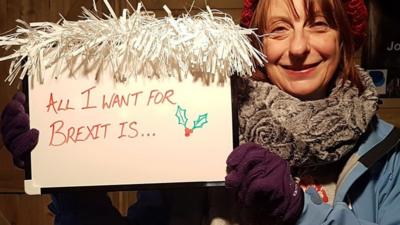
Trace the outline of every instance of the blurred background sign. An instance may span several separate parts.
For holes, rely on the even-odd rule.
[[[369,19],[368,38],[363,49],[362,60],[362,66],[369,70],[370,75],[372,76],[377,87],[380,95],[385,98],[400,98],[400,28],[399,30],[400,16],[399,9],[396,1],[367,0],[369,11]]]

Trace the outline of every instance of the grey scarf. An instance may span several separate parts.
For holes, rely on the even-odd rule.
[[[364,92],[360,94],[357,88],[351,85],[349,81],[343,82],[339,79],[328,97],[313,101],[302,101],[282,91],[275,86],[265,82],[247,81],[247,98],[239,103],[240,143],[253,142],[264,146],[288,161],[290,165],[300,167],[317,165],[336,161],[353,149],[358,139],[366,130],[370,121],[376,112],[378,99],[377,92],[369,75],[360,69],[361,80],[365,88]]]

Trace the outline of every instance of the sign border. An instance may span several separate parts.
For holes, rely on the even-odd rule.
[[[189,187],[202,188],[224,186],[224,182],[181,182],[179,183],[165,183],[143,184],[110,185],[90,186],[57,187],[45,188],[47,187],[38,187],[39,194],[46,194],[60,192],[89,191],[127,191],[144,190],[165,189],[184,188]],[[239,132],[238,109],[237,99],[238,89],[237,84],[239,77],[235,74],[228,79],[231,79],[230,85],[231,85],[232,124],[233,138],[233,147],[236,148],[239,144]],[[31,164],[31,154],[26,154],[25,163],[25,192],[26,190],[26,185],[32,181]],[[29,114],[29,88],[28,75],[23,80],[23,91],[26,96],[25,108],[27,113]]]

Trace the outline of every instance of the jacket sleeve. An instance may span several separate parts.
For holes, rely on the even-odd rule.
[[[180,225],[198,225],[202,224],[204,213],[206,212],[204,208],[207,198],[205,189],[199,188],[188,188],[183,189],[179,188],[175,189],[170,189],[146,191],[142,191],[138,192],[138,201],[128,209],[128,217],[130,224],[137,225],[165,225],[169,224]]]
[[[330,225],[387,225],[400,224],[400,158],[399,149],[394,149],[392,153],[378,162],[376,166],[372,167],[368,173],[362,176],[352,188],[351,195],[355,197],[352,210],[345,202],[337,202],[332,206],[314,201],[312,193],[305,193],[303,213],[297,224],[298,225],[307,225],[311,224]]]
[[[308,225],[313,224],[328,225],[371,225],[375,223],[363,223],[359,221],[353,212],[349,208],[346,203],[342,202],[336,203],[333,207],[327,204],[323,203],[319,204],[312,201],[313,196],[308,193],[304,193],[305,196],[304,201],[304,206],[302,214],[297,224],[298,225]]]
[[[129,224],[136,225],[167,225],[169,220],[168,215],[168,210],[165,204],[165,201],[162,195],[162,192],[158,190],[153,190],[151,191],[139,191],[137,194],[137,199],[136,203],[130,206],[128,210],[128,216]]]
[[[55,215],[55,219],[54,224],[57,225],[111,225],[109,224],[118,225],[129,225],[126,219],[120,215],[119,211],[114,207],[106,192],[69,192],[67,193],[56,193],[51,195],[52,199],[52,202],[49,206],[50,211]]]

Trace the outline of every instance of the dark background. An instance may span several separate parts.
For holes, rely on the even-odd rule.
[[[381,97],[400,98],[400,14],[398,1],[390,0],[368,0],[369,16],[369,20],[368,39],[363,48],[362,61],[362,66],[367,69],[387,69],[386,94]],[[393,50],[388,49],[393,45],[397,46],[397,48]]]

